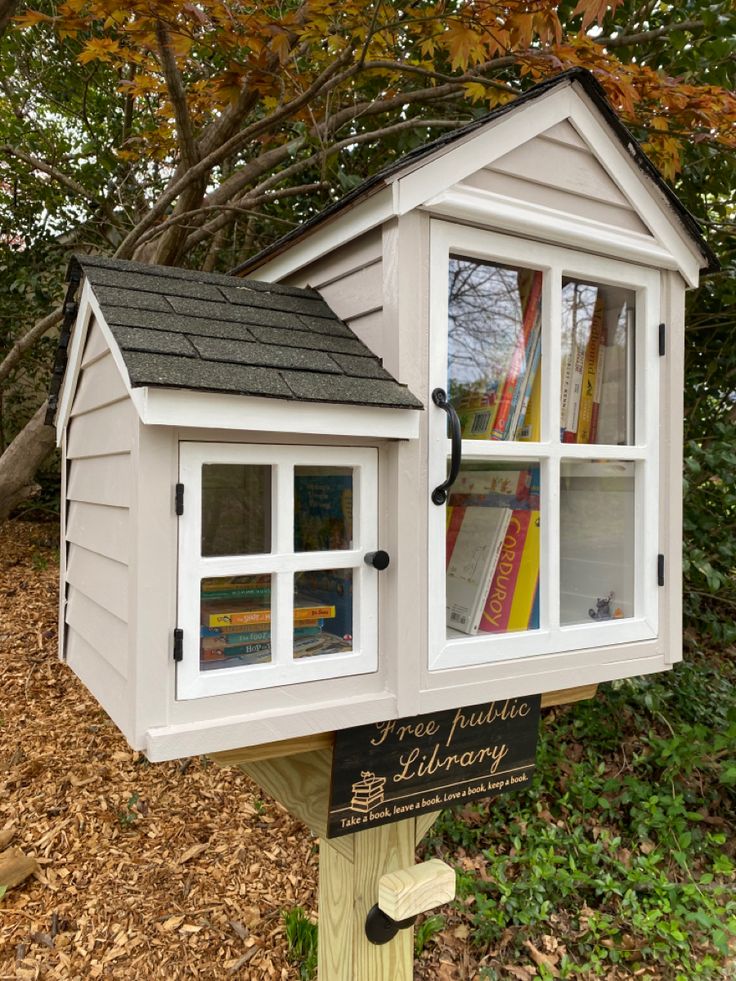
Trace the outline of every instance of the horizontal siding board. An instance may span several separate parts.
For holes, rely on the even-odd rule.
[[[489,169],[525,179],[532,182],[565,190],[574,194],[586,196],[606,203],[628,207],[627,199],[601,165],[589,151],[567,146],[539,137],[528,141],[495,161]]]
[[[72,628],[68,628],[66,642],[66,662],[125,735],[130,734],[131,726],[129,695],[129,690],[125,679],[105,660]]]
[[[376,354],[381,354],[384,337],[384,311],[380,309],[350,320],[349,325],[351,329],[366,346]]]
[[[86,413],[95,409],[118,401],[127,396],[127,389],[111,354],[109,352],[82,370],[73,402],[71,412],[72,417]]]
[[[128,452],[111,455],[71,460],[67,489],[67,500],[100,504],[115,507],[129,507],[131,499],[130,485],[132,480],[131,456]]]
[[[122,563],[127,563],[129,559],[129,544],[131,533],[128,509],[93,503],[72,501],[69,505],[66,524],[66,540],[98,554]]]
[[[80,367],[84,368],[88,365],[97,360],[105,353],[109,350],[107,342],[101,331],[97,326],[93,319],[90,324]]]
[[[66,579],[69,585],[79,590],[86,596],[123,621],[128,621],[129,570],[127,566],[72,543],[68,548],[67,571]]]
[[[66,612],[66,624],[82,637],[89,646],[124,678],[128,677],[128,633],[127,624],[73,587],[70,586]]]
[[[137,415],[131,402],[128,398],[72,419],[68,428],[68,438],[67,457],[71,459],[106,455],[130,451],[133,446],[137,422]]]
[[[383,301],[383,270],[381,261],[376,261],[350,273],[321,288],[320,292],[330,306],[344,321],[381,308]]]
[[[651,234],[647,227],[630,207],[610,204],[577,195],[566,190],[546,186],[509,175],[481,169],[467,178],[459,187],[466,185],[497,193],[516,201],[523,202],[526,206],[537,204],[558,210],[566,214],[575,215],[599,221],[616,228],[634,231],[641,234]]]
[[[584,150],[588,149],[587,145],[570,121],[563,120],[540,134],[540,138],[557,142],[579,148]]]
[[[294,285],[310,286],[322,293],[324,287],[333,281],[381,258],[382,254],[382,236],[380,227],[370,231],[351,241],[343,244],[334,252],[302,268],[284,281]]]

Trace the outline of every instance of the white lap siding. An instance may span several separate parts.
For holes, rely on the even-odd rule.
[[[124,384],[99,328],[91,323],[66,435],[67,469],[65,499],[65,621],[64,658],[125,732],[129,728],[131,713],[127,680],[129,673],[129,571],[131,531],[130,511],[133,468],[130,460],[138,421]]]

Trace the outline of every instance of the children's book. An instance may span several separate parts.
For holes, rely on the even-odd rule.
[[[514,598],[520,573],[527,535],[533,515],[538,515],[538,511],[518,510],[512,512],[486,600],[479,626],[479,632],[504,632],[508,630]]]

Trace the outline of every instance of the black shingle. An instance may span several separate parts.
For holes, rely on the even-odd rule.
[[[191,336],[190,340],[203,359],[213,361],[221,361],[233,363],[296,369],[333,374],[341,374],[341,368],[329,355],[319,350],[210,338]]]
[[[231,303],[257,307],[261,307],[293,313],[310,315],[316,317],[334,319],[335,314],[322,299],[315,295],[284,295],[276,291],[254,291],[249,284],[244,282],[243,285],[238,285],[227,288],[220,287],[221,294]]]
[[[265,324],[276,327],[289,327],[295,325],[295,315],[266,308],[253,308],[229,303],[223,298],[223,302],[219,303],[207,301],[200,301],[181,297],[171,296],[167,298],[171,309],[183,314],[202,318],[236,322],[246,324]]]
[[[250,326],[249,331],[260,341],[266,344],[282,345],[327,350],[331,353],[341,353],[359,355],[366,355],[368,349],[355,337],[334,337],[316,334],[306,330],[280,330],[268,327]]]
[[[156,386],[227,392],[285,398],[292,398],[292,393],[277,371],[267,368],[263,368],[163,355],[134,352],[129,352],[124,356],[133,386]]]
[[[178,355],[196,358],[197,352],[186,335],[170,331],[158,330],[151,330],[140,327],[132,327],[113,325],[111,329],[117,343],[124,350]]]
[[[255,341],[254,337],[250,334],[248,326],[240,323],[201,319],[177,314],[171,311],[167,313],[135,310],[118,307],[106,307],[104,313],[109,325],[124,325],[132,327],[144,327],[153,330],[171,331],[215,337]]]
[[[172,309],[164,295],[145,291],[104,286],[95,286],[94,291],[95,295],[102,306],[113,305],[135,309],[165,312]]]
[[[333,352],[332,356],[334,360],[340,367],[346,376],[385,379],[394,381],[392,376],[382,365],[378,359],[369,357],[361,357]]]
[[[117,268],[100,267],[92,269],[88,278],[95,287],[107,286],[165,295],[169,294],[200,299],[219,301],[223,298],[217,285],[204,282],[194,282],[189,278],[174,277],[169,275],[151,276]]]
[[[308,401],[339,401],[370,405],[403,406],[418,409],[421,405],[405,386],[398,385],[395,381],[377,380],[339,376],[324,376],[312,373],[282,371],[281,375],[297,399]]]

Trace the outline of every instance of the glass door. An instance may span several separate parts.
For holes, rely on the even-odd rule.
[[[653,638],[657,629],[658,360],[659,278],[654,270],[434,220],[431,250],[431,375],[430,470],[433,494],[430,509],[430,667],[441,669]]]
[[[178,621],[183,633],[183,656],[177,671],[177,697],[185,699],[365,673],[377,669],[377,570],[364,562],[365,554],[377,548],[377,451],[372,449],[181,442],[180,447],[180,478],[185,490],[185,508],[180,520]]]

